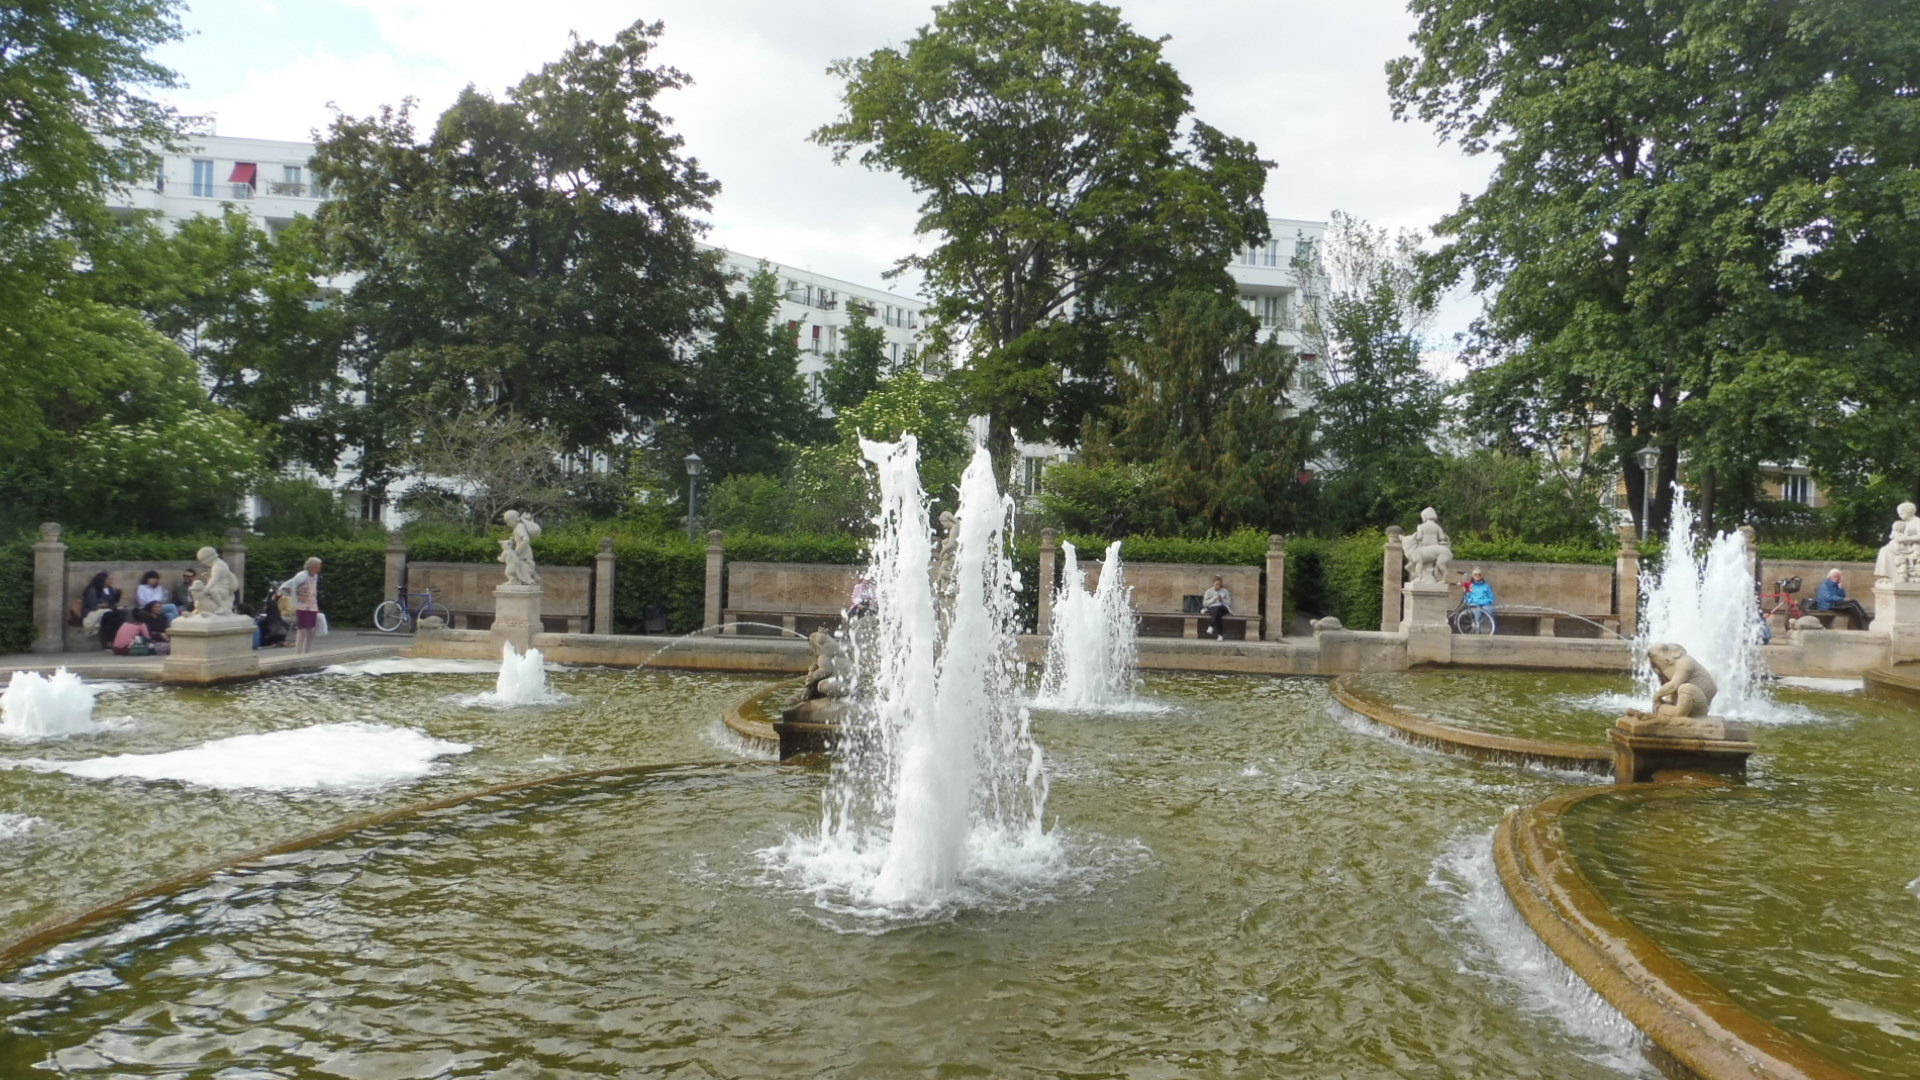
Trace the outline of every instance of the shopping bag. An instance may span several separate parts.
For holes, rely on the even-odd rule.
[[[324,636],[329,633],[327,617],[325,613],[319,613],[316,617],[316,626],[315,628],[316,636]]]

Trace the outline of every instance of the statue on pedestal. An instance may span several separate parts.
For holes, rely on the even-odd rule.
[[[1889,541],[1879,550],[1875,565],[1876,583],[1899,584],[1920,582],[1920,518],[1916,518],[1916,504],[1910,501],[1898,504],[1897,517],[1891,528]]]
[[[1717,685],[1709,674],[1687,652],[1683,646],[1671,643],[1652,643],[1648,651],[1650,663],[1664,681],[1653,697],[1653,715],[1666,715],[1686,717],[1703,717],[1709,715],[1712,700],[1717,694]]]
[[[502,518],[510,531],[508,537],[500,542],[502,551],[497,560],[504,564],[507,584],[525,586],[538,585],[540,581],[531,546],[531,540],[540,535],[540,527],[532,518],[514,510],[506,510]]]
[[[1453,557],[1449,537],[1437,521],[1437,511],[1431,507],[1421,510],[1421,524],[1401,540],[1407,561],[1407,579],[1410,583],[1425,582],[1443,583]]]
[[[232,614],[234,599],[241,587],[238,579],[226,562],[212,546],[205,546],[197,551],[196,558],[209,569],[204,579],[194,582],[190,590],[194,603],[193,611],[182,617],[205,618]]]
[[[813,651],[813,660],[806,676],[802,697],[803,701],[819,698],[838,698],[846,696],[850,689],[849,681],[850,665],[842,643],[823,629],[815,631],[808,639]]]

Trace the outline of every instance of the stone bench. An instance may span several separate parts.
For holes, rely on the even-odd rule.
[[[1232,596],[1235,613],[1225,617],[1224,622],[1239,627],[1241,640],[1260,640],[1264,623],[1259,611],[1262,593],[1262,572],[1259,567],[1124,562],[1124,548],[1122,572],[1131,593],[1142,636],[1172,636],[1170,630],[1187,639],[1202,638],[1201,628],[1211,620],[1203,613],[1185,611],[1185,597],[1202,596],[1214,577],[1220,577]],[[1102,564],[1083,565],[1088,589],[1097,589]]]
[[[1572,613],[1564,611],[1532,608],[1526,605],[1509,605],[1502,603],[1496,605],[1495,615],[1504,631],[1510,619],[1529,619],[1535,626],[1535,637],[1604,637],[1603,627],[1618,636],[1621,630],[1622,616],[1616,613]]]
[[[739,635],[744,625],[757,622],[779,626],[784,633],[805,635],[822,626],[839,622],[863,571],[861,567],[829,564],[790,564],[741,561],[729,563],[726,568],[726,601],[722,609],[722,635]]]
[[[437,603],[448,611],[455,629],[490,629],[495,612],[494,589],[505,582],[501,565],[409,561],[406,565],[406,584],[408,593],[432,593]],[[563,566],[540,566],[539,571],[543,593],[541,599],[542,624],[549,630],[568,633],[585,633],[592,590],[592,569],[585,567]]]

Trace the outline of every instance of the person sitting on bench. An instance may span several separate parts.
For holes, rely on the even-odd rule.
[[[1830,611],[1848,615],[1851,629],[1866,629],[1869,623],[1869,617],[1858,601],[1849,598],[1843,584],[1843,571],[1833,567],[1818,587],[1813,606],[1816,611]]]
[[[1220,640],[1224,639],[1224,618],[1231,613],[1231,599],[1230,590],[1225,586],[1221,577],[1215,576],[1203,595],[1202,604],[1202,612],[1210,617],[1211,623],[1206,632]]]

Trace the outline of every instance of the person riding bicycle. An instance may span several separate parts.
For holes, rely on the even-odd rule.
[[[1485,578],[1481,568],[1474,567],[1469,578],[1463,585],[1465,592],[1464,603],[1470,609],[1478,609],[1490,617],[1493,613],[1496,602],[1493,587]]]

